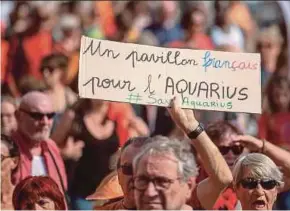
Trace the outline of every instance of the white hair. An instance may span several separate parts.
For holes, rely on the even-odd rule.
[[[233,169],[233,180],[235,185],[237,185],[242,178],[244,172],[243,172],[245,167],[249,168],[251,172],[251,176],[255,178],[256,179],[260,179],[264,178],[276,180],[279,184],[279,186],[283,186],[283,175],[276,164],[267,156],[263,154],[259,153],[250,153],[239,158],[236,163]]]
[[[191,177],[196,177],[198,173],[198,170],[196,162],[189,143],[185,141],[180,141],[176,139],[170,139],[166,137],[157,136],[160,137],[155,141],[145,146],[135,157],[133,161],[133,167],[135,172],[140,161],[145,155],[160,154],[171,154],[175,156],[178,162],[178,172],[184,181],[188,180]]]

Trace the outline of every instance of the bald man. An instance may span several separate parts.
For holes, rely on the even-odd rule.
[[[18,129],[12,136],[12,138],[19,148],[20,156],[19,164],[17,170],[13,175],[13,181],[16,185],[21,180],[30,175],[34,176],[47,175],[54,179],[58,184],[60,189],[64,192],[67,188],[67,179],[64,164],[58,148],[54,141],[49,138],[53,122],[54,113],[51,99],[45,93],[34,91],[28,93],[22,97],[19,108],[16,112],[16,116],[18,123]]]

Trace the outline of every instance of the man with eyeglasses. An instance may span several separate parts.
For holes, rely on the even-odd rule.
[[[36,91],[28,93],[22,97],[19,108],[16,112],[16,116],[18,124],[18,129],[12,136],[12,140],[17,144],[20,154],[20,158],[17,170],[13,175],[13,178],[16,184],[23,179],[30,175],[34,176],[47,175],[54,179],[58,184],[63,193],[67,187],[67,183],[65,169],[63,161],[58,148],[54,141],[49,138],[53,122],[54,113],[51,100],[46,94]]]
[[[117,170],[119,183],[122,189],[124,196],[110,200],[102,206],[97,206],[93,209],[100,210],[118,210],[122,209],[123,210],[136,210],[136,207],[134,198],[133,175],[133,165],[132,165],[134,157],[139,153],[144,146],[154,141],[161,137],[157,136],[152,138],[150,137],[138,137],[130,138],[123,146],[120,150],[120,154],[117,163]]]
[[[135,157],[133,162],[134,176],[134,180],[135,202],[138,210],[149,210],[153,209],[162,210],[205,209],[211,209],[219,195],[232,181],[232,175],[230,170],[224,159],[218,149],[209,138],[203,128],[195,118],[192,111],[178,107],[176,99],[174,99],[169,110],[170,115],[179,128],[191,139],[191,142],[195,149],[200,155],[204,167],[209,177],[196,185],[196,177],[198,172],[194,157],[188,143],[180,141],[172,140],[153,142],[146,147]],[[192,192],[195,196],[196,202],[193,207],[187,205],[187,201],[192,197]]]

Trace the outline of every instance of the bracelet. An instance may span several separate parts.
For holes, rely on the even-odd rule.
[[[204,128],[200,122],[196,129],[188,133],[187,136],[191,139],[196,139],[204,130]]]

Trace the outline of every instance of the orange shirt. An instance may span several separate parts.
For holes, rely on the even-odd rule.
[[[109,37],[115,34],[117,29],[115,22],[114,13],[111,1],[96,1],[95,4],[95,9],[97,13],[98,13],[100,17],[100,21],[102,29],[103,33],[104,31],[105,36]]]
[[[110,119],[115,120],[117,123],[117,133],[120,140],[120,146],[122,147],[124,143],[128,140],[129,136],[129,127],[128,123],[131,118],[135,115],[134,111],[131,105],[127,103],[111,102],[110,101],[110,106],[109,113],[108,115]]]
[[[237,25],[243,30],[247,33],[249,33],[253,32],[254,28],[254,24],[253,19],[250,12],[248,7],[246,6],[244,2],[239,2],[241,3],[237,3],[231,7],[230,8],[228,12],[228,16],[230,20],[232,23]]]
[[[43,77],[39,69],[40,67],[41,62],[42,58],[46,56],[52,52],[53,41],[50,33],[43,31],[41,31],[34,35],[25,37],[23,41],[23,46],[25,55],[29,66],[27,74],[33,75],[34,77],[39,79]],[[17,37],[12,37],[11,41],[10,42],[10,52],[9,59],[13,59],[13,57],[15,54],[17,49],[18,43]],[[9,62],[14,62],[10,60]]]
[[[1,84],[4,83],[4,82],[6,79],[7,65],[8,59],[9,43],[5,40],[1,39]]]

